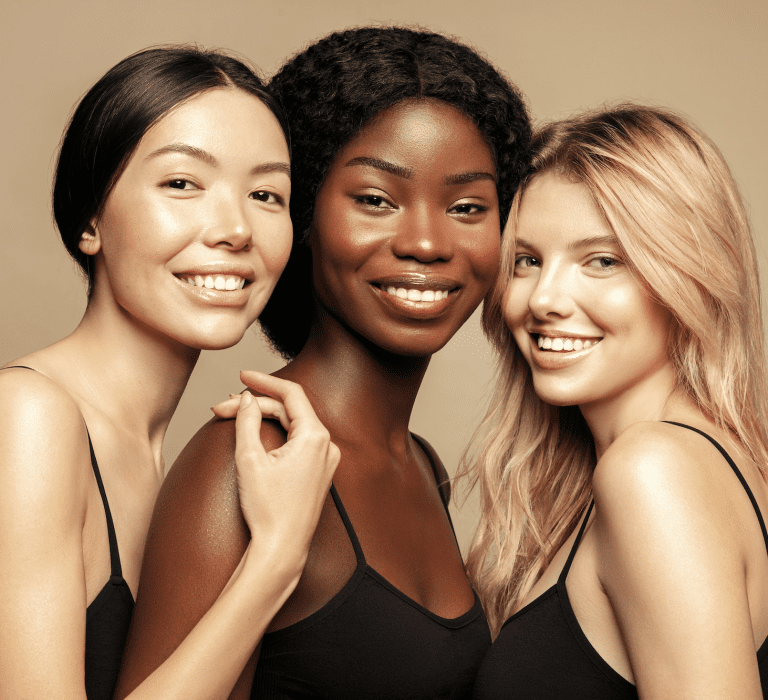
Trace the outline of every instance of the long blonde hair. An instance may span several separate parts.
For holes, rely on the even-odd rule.
[[[502,317],[502,297],[514,267],[516,218],[526,186],[538,175],[550,171],[586,186],[618,239],[630,268],[649,294],[672,312],[676,320],[667,343],[679,385],[707,416],[738,439],[766,476],[768,463],[768,380],[765,362],[756,257],[748,221],[737,187],[720,152],[704,134],[678,115],[664,110],[629,104],[549,124],[534,137],[533,168],[515,197],[502,250],[502,270],[483,310],[483,328],[496,349],[499,377],[489,409],[464,460],[461,474],[480,489],[482,516],[467,562],[468,571],[484,603],[494,634],[520,603],[572,531],[591,497],[591,479],[596,460],[592,436],[577,407],[555,407],[540,401],[533,388],[530,371]]]

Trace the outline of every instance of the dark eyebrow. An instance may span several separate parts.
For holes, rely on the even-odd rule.
[[[260,174],[264,173],[281,172],[285,174],[290,178],[291,172],[289,164],[285,162],[279,161],[277,162],[270,162],[257,165],[250,171],[252,175]]]
[[[219,167],[219,162],[213,155],[202,149],[188,144],[180,143],[173,143],[160,148],[147,155],[147,159],[156,157],[170,153],[181,153],[200,160],[213,167]],[[289,178],[291,173],[289,163],[278,161],[259,164],[250,170],[250,174],[255,175],[264,173],[279,172],[285,173]]]
[[[376,158],[364,157],[356,157],[347,162],[344,167],[358,166],[359,165],[371,167],[381,170],[403,179],[410,179],[413,175],[413,170],[393,163]]]
[[[447,185],[460,185],[482,180],[490,180],[495,183],[497,178],[490,172],[467,172],[446,176],[444,183]]]
[[[153,158],[170,153],[179,153],[187,155],[202,161],[214,167],[218,166],[218,162],[216,158],[206,151],[197,147],[188,144],[180,143],[173,143],[162,147],[154,151],[147,156],[147,159]]]

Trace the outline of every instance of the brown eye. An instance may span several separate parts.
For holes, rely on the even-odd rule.
[[[272,204],[283,204],[284,200],[278,195],[274,193],[269,191],[255,191],[250,195],[252,199],[265,203]]]

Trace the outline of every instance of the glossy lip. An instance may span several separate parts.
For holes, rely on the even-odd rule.
[[[542,333],[529,332],[531,355],[531,361],[537,368],[545,370],[554,370],[566,368],[578,362],[600,346],[603,337],[598,336],[572,335],[559,331]],[[552,338],[577,338],[583,340],[601,340],[590,347],[578,351],[558,352],[546,351],[538,347],[537,339],[539,335]]]
[[[449,278],[413,273],[378,278],[370,282],[370,287],[379,299],[388,307],[396,310],[399,314],[420,320],[430,320],[441,316],[457,299],[461,291],[461,284]],[[448,291],[448,296],[438,301],[412,301],[389,294],[386,290],[388,286],[409,289]]]
[[[453,292],[461,287],[459,283],[449,278],[423,274],[419,273],[409,273],[398,275],[378,278],[371,281],[372,285],[385,289],[389,286],[404,288],[410,288],[423,290],[428,289]]]
[[[174,274],[173,277],[176,283],[195,299],[215,306],[228,307],[244,307],[250,298],[250,285],[255,276],[251,274],[251,280],[247,280],[245,285],[242,289],[236,290],[220,290],[207,288],[189,284],[187,281]],[[208,275],[213,274],[226,274],[223,272],[199,272],[179,273],[188,276],[194,276],[194,274]],[[239,273],[230,271],[228,274],[235,275]]]
[[[241,263],[236,263],[220,261],[215,261],[206,263],[197,264],[190,268],[186,268],[177,272],[173,272],[174,276],[186,283],[186,277],[193,277],[197,275],[205,276],[209,275],[236,276],[243,277],[246,281],[246,288],[255,278],[255,272],[252,267]]]

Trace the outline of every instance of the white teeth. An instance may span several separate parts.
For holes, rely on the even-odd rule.
[[[429,302],[442,300],[448,296],[449,292],[446,290],[424,290],[397,288],[393,286],[388,286],[385,291],[391,295],[403,299],[411,301]]]
[[[537,340],[537,344],[540,349],[551,350],[557,352],[563,352],[578,351],[589,348],[598,343],[599,339],[593,340],[586,340],[556,337],[555,338],[539,335]]]
[[[196,275],[183,278],[188,284],[201,288],[232,291],[242,289],[245,284],[245,279],[239,276],[233,275],[218,275],[214,276],[210,275],[204,277],[200,275]]]

